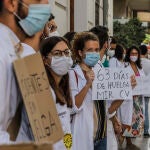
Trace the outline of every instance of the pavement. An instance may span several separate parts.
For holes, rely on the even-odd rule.
[[[139,138],[132,138],[132,143],[134,144],[139,148],[141,149],[139,150],[150,150],[150,137],[148,138],[147,136],[146,138],[142,137],[137,137]],[[122,148],[118,150],[126,150],[125,145],[126,147],[126,143],[124,141]],[[130,149],[133,150],[135,149]]]

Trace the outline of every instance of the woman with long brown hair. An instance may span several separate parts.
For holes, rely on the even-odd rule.
[[[131,127],[126,129],[124,132],[124,136],[126,136],[127,142],[127,148],[134,149],[139,149],[138,147],[133,144],[132,144],[130,136],[131,137],[137,137],[142,135],[143,134],[144,126],[143,106],[143,96],[141,95],[134,95],[133,98],[133,108],[132,119],[132,123]],[[138,78],[145,76],[144,72],[142,68],[140,56],[140,50],[135,46],[131,46],[128,50],[126,54],[125,60],[126,64],[127,67],[128,65],[130,69],[133,74]],[[125,112],[123,113],[125,113],[124,115],[127,113]]]
[[[42,43],[40,51],[42,55],[45,67],[48,77],[51,88],[53,98],[56,103],[56,107],[62,126],[64,133],[64,139],[54,145],[54,149],[57,150],[65,150],[69,148],[71,150],[72,144],[72,139],[70,123],[70,110],[72,107],[72,101],[70,93],[69,84],[69,80],[68,71],[71,66],[72,66],[73,62],[71,56],[71,51],[70,51],[68,42],[63,38],[61,37],[56,36],[45,39]],[[65,140],[68,139],[70,140]]]

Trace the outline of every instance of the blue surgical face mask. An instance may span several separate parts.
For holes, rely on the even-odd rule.
[[[84,63],[89,66],[92,67],[94,67],[100,59],[100,54],[96,52],[88,52],[87,51],[86,56],[84,60]]]
[[[32,4],[28,6],[26,4],[22,3],[26,8],[27,6],[29,10],[28,11],[28,16],[26,18],[22,19],[15,13],[13,14],[20,20],[19,23],[20,25],[24,31],[28,36],[32,36],[36,34],[39,31],[44,28],[44,27],[50,16],[50,5],[48,4]]]

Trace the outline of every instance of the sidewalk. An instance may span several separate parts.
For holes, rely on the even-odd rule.
[[[142,138],[133,138],[132,140],[133,144],[134,144],[142,150],[150,150],[150,138],[146,138],[140,137]],[[126,150],[125,146],[125,142],[121,150]]]

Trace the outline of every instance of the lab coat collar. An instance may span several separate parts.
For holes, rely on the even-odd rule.
[[[79,65],[76,65],[74,69],[74,70],[77,74],[77,75],[81,77],[82,80],[85,80],[85,77],[81,68]]]
[[[0,24],[0,28],[3,28],[6,33],[8,37],[8,41],[9,39],[8,43],[9,45],[9,42],[12,43],[12,44],[14,48],[10,49],[9,52],[10,55],[16,55],[16,52],[14,51],[15,47],[19,42],[20,44],[20,40],[19,39],[13,31],[7,26],[1,23]]]

